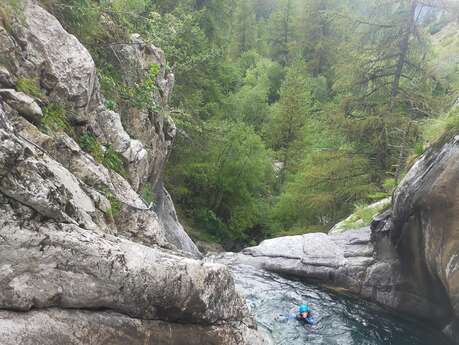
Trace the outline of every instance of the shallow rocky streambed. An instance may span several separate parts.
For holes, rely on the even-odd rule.
[[[294,344],[359,345],[447,345],[451,344],[441,333],[424,324],[408,319],[399,317],[374,304],[343,295],[337,295],[326,290],[282,277],[278,275],[254,268],[248,265],[230,264],[221,258],[210,257],[208,260],[229,264],[234,274],[236,285],[246,297],[260,327],[265,329],[271,334],[275,345]],[[275,316],[281,313],[287,312],[293,307],[306,301],[314,312],[317,324],[313,326],[306,326],[306,329],[297,322],[293,320],[286,322],[275,321]]]

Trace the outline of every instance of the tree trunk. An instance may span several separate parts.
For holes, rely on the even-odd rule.
[[[395,98],[399,92],[400,81],[404,66],[406,62],[409,46],[409,41],[414,31],[415,23],[416,9],[418,5],[418,0],[411,0],[410,10],[408,23],[405,31],[400,42],[399,57],[397,62],[396,67],[394,78],[392,85],[391,97],[390,106],[392,110]]]

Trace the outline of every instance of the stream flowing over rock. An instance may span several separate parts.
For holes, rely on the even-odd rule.
[[[392,208],[375,218],[371,227],[330,234],[316,233],[265,240],[257,247],[248,248],[237,254],[222,254],[222,260],[234,263],[245,263],[274,272],[291,275],[338,290],[344,290],[424,320],[438,327],[452,339],[459,343],[459,160],[459,136],[435,144],[412,167],[394,193]]]
[[[201,254],[178,221],[172,200],[162,182],[162,172],[175,135],[175,125],[166,113],[125,108],[122,122],[120,114],[105,107],[92,57],[75,36],[66,32],[58,21],[35,1],[26,1],[20,18],[13,19],[8,29],[0,27],[0,139],[0,344],[5,345],[36,345],[163,344],[167,345],[194,344],[269,344],[271,340],[259,332],[244,300],[236,290],[231,273],[224,265],[200,262]],[[146,43],[137,35],[132,35],[132,44],[114,48],[122,66],[136,66],[135,71],[121,69],[128,84],[143,79],[152,64],[158,64],[157,89],[150,96],[165,109],[173,86],[174,76],[166,72],[164,55],[160,49]],[[69,114],[74,133],[92,133],[102,147],[114,149],[123,159],[128,173],[123,176],[108,168],[80,148],[76,135],[62,131],[46,131],[41,122],[45,108],[57,103]],[[36,81],[40,97],[16,91],[16,83],[19,79]],[[148,205],[139,194],[146,184],[152,185],[156,203]]]

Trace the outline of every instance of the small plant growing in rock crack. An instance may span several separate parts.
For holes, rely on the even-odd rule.
[[[104,160],[104,153],[103,149],[101,145],[97,140],[94,134],[89,132],[84,132],[80,137],[79,142],[80,146],[83,150],[91,155],[98,163],[103,164]]]
[[[128,177],[128,173],[123,160],[120,154],[113,149],[110,145],[108,145],[104,154],[103,163],[103,165],[119,174],[124,177]]]
[[[111,219],[115,219],[119,214],[121,210],[122,206],[122,204],[120,200],[110,191],[105,189],[104,194],[110,203],[110,209],[106,211],[106,216]]]
[[[104,103],[105,106],[108,110],[115,111],[115,110],[117,107],[117,105],[115,101],[110,100],[106,100]]]
[[[152,187],[151,183],[147,183],[143,186],[142,191],[142,197],[145,202],[148,206],[150,205],[154,205],[156,201],[155,194],[154,195],[153,185]]]
[[[16,85],[16,90],[37,98],[41,98],[43,95],[40,89],[37,79],[36,79],[21,78],[17,80]]]
[[[90,132],[85,132],[80,136],[79,141],[80,146],[84,151],[88,153],[99,163],[103,165],[107,168],[116,172],[124,177],[128,176],[127,170],[125,167],[124,162],[120,154],[117,152],[109,145],[104,149],[102,145],[98,141],[94,134]]]
[[[68,121],[67,115],[65,109],[61,105],[54,103],[49,103],[43,110],[43,116],[41,120],[41,125],[45,128],[48,133],[65,132],[70,135],[73,135],[73,130]]]

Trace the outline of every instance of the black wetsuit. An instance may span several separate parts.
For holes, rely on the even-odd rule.
[[[312,313],[308,313],[308,314],[307,318],[304,318],[299,315],[296,316],[296,320],[300,322],[302,322],[303,325],[309,325],[314,323],[313,318],[311,314]]]

